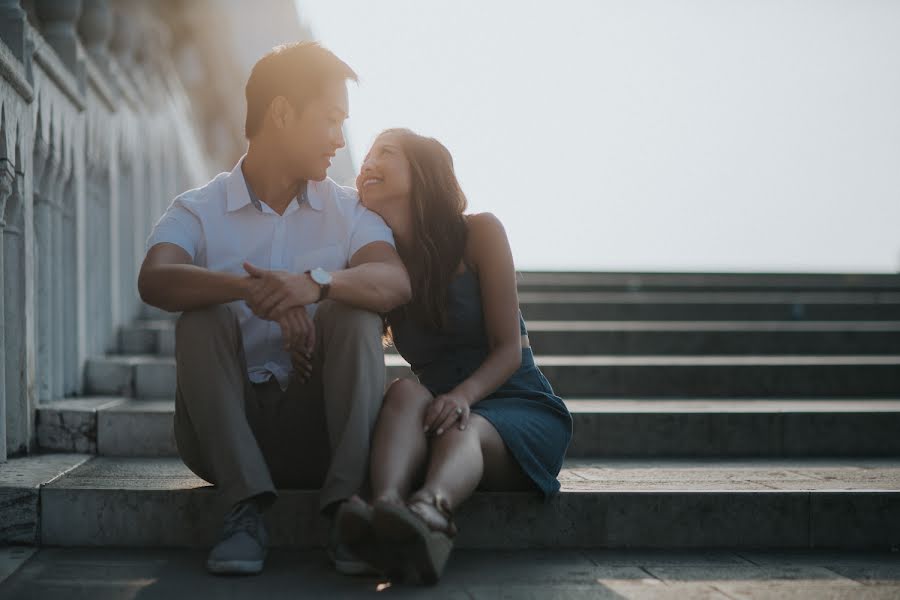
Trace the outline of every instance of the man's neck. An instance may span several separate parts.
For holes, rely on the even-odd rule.
[[[283,214],[291,202],[305,189],[307,182],[303,180],[298,180],[285,176],[280,167],[280,161],[268,159],[251,145],[241,166],[243,175],[249,186],[260,201],[266,204],[279,215]]]

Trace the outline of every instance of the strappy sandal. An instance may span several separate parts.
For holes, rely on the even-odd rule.
[[[457,530],[446,498],[421,490],[410,498],[406,505],[389,502],[375,502],[373,524],[376,536],[381,543],[391,550],[384,553],[384,559],[387,564],[386,573],[390,578],[413,579],[426,584],[435,584],[439,579],[449,557]],[[431,520],[421,508],[415,508],[422,504],[433,507],[445,520],[444,524],[438,525]]]
[[[353,496],[347,501],[341,504],[335,517],[335,523],[338,539],[350,553],[383,573],[383,552],[376,538],[373,523],[374,511],[373,507],[357,496]]]

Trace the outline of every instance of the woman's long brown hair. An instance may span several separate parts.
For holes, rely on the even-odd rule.
[[[445,146],[433,138],[419,135],[408,129],[389,129],[382,133],[396,136],[399,146],[409,163],[411,183],[410,199],[413,244],[410,248],[397,249],[409,273],[412,289],[412,298],[409,304],[388,315],[388,326],[392,316],[412,318],[425,327],[438,331],[447,327],[447,299],[449,286],[463,257],[467,240],[467,227],[464,213],[467,207],[467,201],[457,179],[451,155]]]

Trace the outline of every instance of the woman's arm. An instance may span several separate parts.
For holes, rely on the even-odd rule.
[[[468,420],[468,407],[476,403],[494,391],[510,377],[521,366],[521,334],[519,322],[519,309],[515,269],[507,236],[501,222],[492,213],[483,213],[468,217],[469,237],[467,253],[478,272],[480,285],[482,306],[490,351],[485,360],[475,372],[448,393],[435,399],[425,418],[426,431],[433,430],[439,435],[457,418],[454,413],[457,408],[463,408],[463,414],[459,416],[461,428],[465,428]]]

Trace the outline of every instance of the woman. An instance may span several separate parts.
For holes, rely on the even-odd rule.
[[[357,498],[343,505],[337,520],[341,538],[350,550],[391,576],[411,576],[432,584],[440,577],[456,532],[451,513],[478,488],[491,491],[536,490],[548,497],[560,490],[557,478],[572,432],[572,417],[534,362],[518,303],[515,270],[507,237],[501,223],[492,214],[465,215],[466,200],[456,178],[450,153],[437,141],[400,128],[381,133],[365,159],[357,183],[362,204],[382,216],[394,233],[397,249],[409,272],[414,294],[411,303],[387,315],[386,323],[396,349],[410,364],[419,381],[398,379],[387,390],[374,434],[371,461],[372,506]]]

